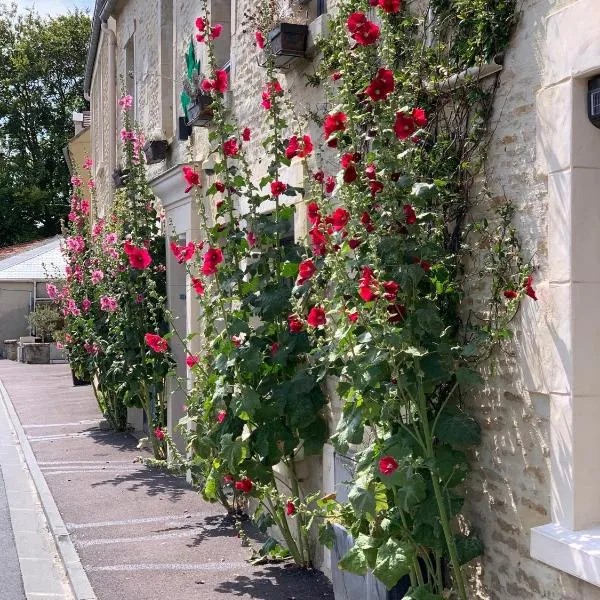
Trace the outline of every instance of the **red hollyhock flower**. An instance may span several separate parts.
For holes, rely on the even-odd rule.
[[[215,40],[219,38],[222,32],[223,28],[222,24],[217,24],[211,27],[210,37],[211,40]]]
[[[349,247],[353,250],[357,248],[361,243],[361,241],[360,239],[352,238],[354,239],[350,239],[348,242]]]
[[[415,123],[419,127],[424,127],[428,124],[428,119],[424,109],[420,108],[414,108],[412,112],[412,117]]]
[[[201,296],[204,295],[205,291],[203,283],[201,280],[196,278],[192,276],[191,278],[191,282],[193,287],[197,294]]]
[[[251,248],[255,246],[257,242],[257,239],[253,231],[248,231],[246,235],[246,239],[248,244]]]
[[[331,215],[331,223],[335,231],[339,231],[344,229],[350,218],[350,213],[342,207],[338,207]]]
[[[200,359],[198,355],[188,355],[186,358],[186,363],[189,368],[191,368],[198,364]]]
[[[416,223],[417,219],[416,214],[413,207],[409,204],[404,204],[403,209],[407,224],[412,224]]]
[[[230,138],[223,143],[223,152],[226,157],[234,157],[238,155],[239,149],[237,139],[233,138]]]
[[[314,180],[322,184],[324,180],[325,175],[323,171],[321,170],[314,172],[312,176]]]
[[[229,474],[226,474],[223,478],[223,482],[227,485],[233,484],[235,480],[233,476]]]
[[[264,49],[265,45],[265,40],[263,35],[260,31],[256,31],[255,33],[255,37],[256,43],[259,49]]]
[[[368,212],[364,211],[361,215],[361,220],[360,218],[361,224],[366,227],[365,228],[368,232],[372,232],[374,229],[374,225],[371,218],[370,214]]]
[[[215,71],[215,80],[205,79],[202,83],[202,90],[207,91],[214,90],[220,93],[225,93],[228,88],[228,76],[226,71],[220,69]]]
[[[356,322],[358,319],[359,314],[358,311],[354,310],[355,311],[349,312],[347,314],[348,320],[352,322]]]
[[[284,183],[280,181],[275,181],[270,184],[271,193],[272,195],[277,197],[287,190],[287,184]]]
[[[246,142],[249,142],[251,138],[251,132],[250,128],[247,127],[243,129],[242,136],[242,140]]]
[[[200,175],[196,172],[189,166],[184,166],[182,169],[185,179],[188,185],[185,189],[186,194],[195,186],[200,186]]]
[[[293,135],[290,139],[285,152],[286,156],[290,160],[296,156],[303,158],[310,156],[314,148],[310,135],[304,135],[300,141],[297,135]]]
[[[220,410],[217,416],[217,419],[218,423],[223,423],[227,416],[227,412],[224,410]]]
[[[371,192],[371,193],[373,197],[378,193],[379,193],[384,190],[384,185],[382,182],[378,181],[371,181],[369,185]]]
[[[325,118],[323,129],[324,129],[324,135],[326,139],[330,137],[334,132],[340,131],[344,131],[346,128],[347,115],[341,111],[336,113],[330,114]]]
[[[202,17],[198,17],[195,22],[196,27],[200,32],[204,32],[206,29],[206,22]]]
[[[370,164],[366,166],[364,171],[365,175],[368,179],[373,180],[376,178],[376,166],[374,163],[370,163]]]
[[[379,27],[374,23],[366,18],[366,14],[359,12],[355,12],[349,16],[346,24],[351,36],[359,45],[366,46],[373,44],[378,40],[380,33]]]
[[[129,261],[131,266],[136,269],[143,270],[147,268],[152,262],[152,259],[147,249],[145,248],[140,248],[132,247],[128,253]]]
[[[416,264],[420,265],[427,274],[429,272],[431,267],[431,263],[423,259],[421,259],[417,257],[413,257],[413,263]]]
[[[218,180],[214,182],[215,188],[218,192],[223,193],[225,192],[225,185],[222,181]]]
[[[412,136],[416,130],[416,124],[414,118],[410,115],[408,115],[400,111],[396,115],[395,122],[393,127],[396,137],[401,140],[404,140]]]
[[[385,13],[392,14],[399,12],[401,4],[401,0],[379,0],[379,5]]]
[[[326,181],[325,184],[325,192],[327,193],[331,193],[333,192],[335,188],[336,182],[333,176],[329,176]]]
[[[274,356],[276,355],[278,351],[280,346],[279,345],[277,342],[273,342],[271,346],[271,355]]]
[[[341,72],[337,71],[338,72],[334,72],[331,76],[331,78],[334,82],[335,81],[339,80],[342,76]]]
[[[165,439],[165,435],[163,431],[160,427],[158,427],[154,430],[154,434],[156,438],[160,441],[162,441]]]
[[[384,290],[384,298],[390,301],[395,301],[399,290],[399,284],[394,281],[389,281],[387,282],[383,282],[382,286]]]
[[[156,352],[161,353],[167,352],[168,345],[167,341],[159,335],[150,333],[146,333],[144,337],[145,342],[150,348]]]
[[[276,96],[281,94],[283,90],[278,80],[274,80],[266,83],[263,87],[262,100],[261,105],[267,110],[271,109],[272,103],[271,101],[273,96]]]
[[[394,77],[393,73],[390,69],[380,68],[378,71],[376,76],[365,90],[365,92],[373,101],[386,100],[389,95],[394,91]]]
[[[385,456],[379,459],[378,466],[380,473],[386,475],[390,475],[394,473],[398,469],[399,465],[395,458],[391,456]]]
[[[391,323],[398,323],[404,320],[406,316],[406,307],[402,304],[396,303],[398,304],[392,304],[388,305],[387,310],[389,315],[388,320]]]
[[[505,290],[503,294],[506,298],[511,300],[516,298],[518,297],[518,293],[516,291],[512,290]]]
[[[379,0],[369,0],[369,5],[373,7],[377,7],[379,3]]]
[[[533,284],[533,276],[529,275],[527,278],[523,287],[525,288],[525,294],[529,297],[536,301],[537,301],[537,298],[536,293],[532,286]]]
[[[289,328],[292,333],[299,333],[303,328],[303,323],[294,315],[290,315],[288,318]]]
[[[365,302],[369,302],[374,301],[377,297],[377,292],[373,290],[373,288],[369,285],[359,285],[359,295]]]
[[[326,323],[326,317],[324,309],[319,307],[313,307],[309,312],[307,319],[307,324],[314,328],[315,328]]]
[[[311,279],[317,270],[312,260],[308,259],[300,263],[299,268],[299,273],[298,284],[301,284],[310,279]]]
[[[306,208],[308,215],[308,219],[313,225],[321,220],[321,214],[319,211],[319,205],[315,202],[310,202]]]
[[[251,479],[246,477],[245,477],[239,481],[238,480],[235,484],[235,489],[242,491],[244,493],[248,494],[252,491],[253,487],[253,483]]]
[[[325,254],[326,248],[326,238],[323,232],[320,231],[316,225],[308,232],[311,238],[313,254],[316,256],[320,256]]]
[[[291,501],[287,501],[286,506],[286,512],[287,516],[291,516],[295,514],[296,513],[296,509],[295,504]]]
[[[217,248],[209,248],[207,252],[204,254],[203,259],[202,271],[204,275],[212,275],[216,273],[217,269],[217,265],[223,261],[223,255],[221,249]]]

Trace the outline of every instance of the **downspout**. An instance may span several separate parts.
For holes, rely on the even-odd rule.
[[[109,143],[108,172],[110,177],[116,167],[116,142],[117,120],[116,106],[117,102],[116,95],[116,48],[117,42],[115,32],[109,28],[107,22],[102,22],[102,33],[107,36],[108,44],[108,91],[109,113]]]

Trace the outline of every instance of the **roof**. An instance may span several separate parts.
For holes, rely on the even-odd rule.
[[[0,281],[27,281],[55,279],[64,275],[66,265],[60,249],[61,239],[57,236],[40,242],[20,245],[2,249],[0,256]],[[2,254],[7,255],[11,250],[16,250],[6,258],[1,258]]]

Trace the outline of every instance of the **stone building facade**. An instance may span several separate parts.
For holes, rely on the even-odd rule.
[[[483,427],[483,441],[473,457],[473,473],[468,483],[466,513],[485,544],[485,554],[473,570],[472,598],[495,600],[519,599],[600,600],[600,473],[594,462],[600,454],[600,437],[595,432],[600,421],[600,397],[595,388],[596,361],[600,351],[600,235],[600,214],[596,178],[600,179],[600,132],[587,120],[587,81],[600,72],[600,3],[596,0],[522,0],[518,25],[506,54],[494,111],[493,135],[486,168],[493,202],[506,196],[517,206],[516,224],[523,242],[523,255],[532,261],[539,301],[526,304],[514,324],[515,341],[510,354],[499,357],[486,390],[467,401]],[[208,154],[207,130],[194,127],[190,140],[178,140],[179,118],[183,113],[179,100],[189,42],[201,5],[200,0],[97,0],[86,82],[92,113],[92,151],[97,187],[97,213],[101,216],[112,196],[111,173],[118,163],[119,116],[114,112],[118,96],[125,90],[134,95],[134,116],[149,139],[165,139],[170,143],[166,162],[147,168],[155,192],[164,205],[173,237],[187,240],[197,237],[198,225],[192,200],[182,192],[181,165],[193,162],[201,169]],[[254,3],[249,0],[209,0],[214,21],[225,25],[217,56],[222,65],[229,64],[232,117],[255,132],[250,155],[260,156],[263,116],[260,101],[263,75],[242,24],[244,11]],[[168,267],[169,299],[183,332],[193,330],[196,314],[183,270],[172,259]],[[300,110],[319,104],[321,92],[304,84],[313,67],[311,60],[300,60],[280,76]],[[313,471],[314,484],[328,491],[336,479],[332,450],[326,453],[324,473]],[[313,33],[322,31],[326,16],[317,16],[322,3],[314,0],[307,5]],[[169,410],[170,428],[181,413],[183,399],[174,399]],[[294,228],[298,237],[305,233],[305,213],[298,209]],[[282,176],[291,184],[302,185],[303,175],[292,168]],[[210,170],[203,169],[204,186],[210,185]],[[252,170],[259,176],[264,167],[258,159]],[[335,1],[328,0],[327,11],[335,11]],[[186,375],[182,359],[179,374]]]

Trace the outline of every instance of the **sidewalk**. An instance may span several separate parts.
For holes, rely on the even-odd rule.
[[[168,600],[224,600],[236,598],[252,598],[262,600],[332,600],[331,586],[322,575],[305,573],[282,565],[252,566],[246,561],[250,549],[242,547],[232,523],[228,521],[219,505],[208,504],[182,480],[132,462],[140,453],[132,436],[99,430],[100,416],[90,387],[72,387],[70,372],[66,365],[27,365],[0,360],[0,378],[16,411],[34,455],[98,600],[149,600],[157,598]]]

